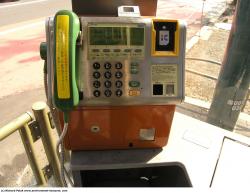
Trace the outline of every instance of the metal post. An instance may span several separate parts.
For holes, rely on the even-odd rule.
[[[36,121],[38,122],[41,134],[41,138],[43,143],[46,155],[48,159],[50,165],[53,171],[55,181],[58,186],[63,186],[63,182],[61,181],[60,174],[60,165],[58,157],[56,151],[56,145],[53,138],[52,134],[52,130],[49,119],[48,114],[48,110],[45,102],[38,102],[34,104],[33,104],[32,108]]]
[[[37,161],[37,156],[36,156],[34,148],[34,144],[30,130],[27,124],[26,124],[21,128],[20,127],[19,132],[25,149],[29,162],[29,163],[31,167],[37,183],[37,185],[46,185],[46,181],[42,170],[40,166],[38,159]]]
[[[16,131],[19,130],[20,135],[26,152],[28,159],[37,183],[37,185],[42,185],[42,186],[46,184],[46,181],[42,170],[35,154],[34,148],[34,144],[32,136],[29,128],[27,124],[31,121],[33,120],[33,118],[31,114],[27,112],[16,119],[12,121],[8,124],[1,128],[0,129],[0,141],[2,141],[3,140]]]
[[[226,50],[219,77],[215,90],[213,100],[209,111],[208,118],[208,122],[228,130],[233,130],[243,105],[244,105],[248,91],[250,80],[250,54],[249,56],[250,48],[250,10],[249,1],[241,0],[237,1],[236,11]]]

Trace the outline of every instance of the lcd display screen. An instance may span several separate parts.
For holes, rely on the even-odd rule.
[[[127,45],[127,34],[126,27],[89,27],[89,31],[90,45]]]
[[[144,45],[144,28],[130,28],[130,43],[131,45],[140,46]]]

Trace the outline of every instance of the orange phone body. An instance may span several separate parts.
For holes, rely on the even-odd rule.
[[[168,105],[156,106],[149,105],[151,106],[132,106],[110,107],[80,107],[70,112],[69,123],[69,128],[64,140],[66,149],[71,150],[93,150],[116,149],[146,148],[157,148],[165,146],[167,144],[175,109],[175,105]],[[63,126],[62,112],[60,116],[61,125]]]

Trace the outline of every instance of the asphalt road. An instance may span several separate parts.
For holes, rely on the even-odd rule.
[[[10,47],[5,49],[10,49],[6,52],[12,53],[9,58],[13,58],[13,60],[4,61],[0,61],[2,72],[7,68],[6,74],[2,74],[2,79],[0,79],[1,95],[5,95],[4,87],[8,87],[12,91],[6,94],[9,97],[0,97],[0,105],[1,109],[0,112],[1,116],[0,121],[0,127],[4,125],[26,111],[30,109],[31,105],[38,100],[45,100],[44,90],[42,86],[42,61],[38,61],[38,64],[32,64],[34,67],[27,70],[28,63],[21,64],[27,73],[21,72],[17,64],[15,67],[11,68],[16,61],[15,56],[21,53],[24,48],[29,46],[27,42],[23,41],[17,42],[18,39],[25,39],[25,35],[20,38],[18,37],[27,33],[26,38],[32,36],[37,33],[43,33],[43,38],[45,32],[43,28],[45,20],[48,16],[54,15],[58,10],[65,9],[71,9],[71,0],[20,0],[14,2],[4,3],[0,3],[0,41],[2,46],[12,38],[16,39],[14,44]],[[31,86],[22,94],[22,90],[17,94],[13,92],[18,88],[22,89],[23,85],[18,86],[18,83],[25,81],[17,78],[19,75],[27,78],[27,81],[31,80],[31,76],[27,77],[28,71],[30,72],[41,71],[39,82],[37,79],[33,79],[35,85],[40,85],[35,87]],[[35,52],[38,58],[39,54],[37,48],[39,48],[40,41],[28,52]],[[0,54],[0,58],[6,58],[3,47],[3,50]],[[12,78],[14,79],[16,86],[14,86],[10,83]],[[17,49],[15,54],[15,48],[23,44],[24,47]],[[37,68],[34,66],[41,66],[41,67]],[[30,33],[32,30],[34,33]],[[39,23],[34,23],[38,21]],[[11,108],[15,107],[15,109]]]
[[[55,12],[61,9],[67,9],[71,10],[72,9],[71,4],[71,0],[22,0],[18,1],[9,3],[0,3],[0,27],[5,26],[3,25],[8,25],[29,20],[35,20],[33,19],[49,16],[55,14]]]

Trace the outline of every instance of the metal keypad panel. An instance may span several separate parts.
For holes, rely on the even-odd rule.
[[[124,94],[124,75],[125,69],[124,65],[122,61],[93,61],[91,69],[92,73],[92,97],[97,98],[111,98],[113,97],[118,98],[123,96]]]

